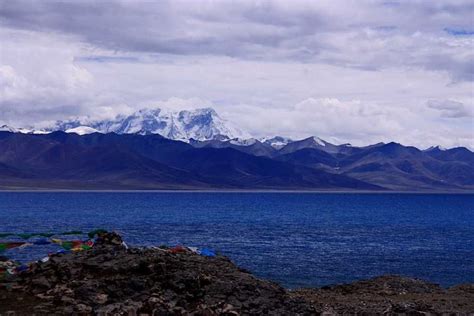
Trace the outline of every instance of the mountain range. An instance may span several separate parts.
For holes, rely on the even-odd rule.
[[[56,122],[50,129],[19,129],[7,126],[0,127],[0,188],[87,189],[236,189],[315,190],[426,191],[460,191],[471,192],[474,188],[474,153],[463,147],[444,149],[438,147],[422,150],[392,142],[359,147],[348,144],[335,145],[317,137],[295,140],[280,136],[256,139],[219,116],[212,108],[190,111],[142,110],[128,116],[118,116],[112,120],[95,121],[89,120],[73,120]]]
[[[73,120],[56,122],[55,126],[51,127],[49,130],[57,130],[69,132],[75,132],[79,134],[85,134],[94,132],[109,133],[113,132],[119,134],[157,134],[170,139],[183,141],[187,142],[191,139],[198,140],[223,139],[245,139],[250,138],[249,134],[241,130],[232,123],[221,118],[213,108],[204,108],[193,110],[172,111],[164,109],[157,108],[155,109],[142,109],[128,116],[120,115],[111,120],[94,121],[88,120]]]

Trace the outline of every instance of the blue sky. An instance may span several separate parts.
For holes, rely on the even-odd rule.
[[[445,28],[444,30],[448,33],[452,35],[459,36],[473,36],[474,34],[474,30],[459,29]]]
[[[462,145],[474,148],[473,98],[474,52],[474,2],[461,0],[445,1],[282,1],[135,1],[0,1],[0,122],[18,126],[44,126],[55,120],[79,116],[105,119],[121,113],[127,114],[144,107],[165,107],[179,109],[213,106],[223,117],[233,121],[256,136],[281,135],[297,138],[315,135],[332,141],[359,145],[391,140],[422,147],[438,144],[448,147]]]

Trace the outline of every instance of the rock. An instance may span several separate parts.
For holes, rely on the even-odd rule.
[[[319,289],[307,289],[288,291],[274,283],[256,278],[247,271],[239,268],[224,256],[204,257],[190,251],[169,252],[166,248],[127,248],[123,246],[121,237],[113,233],[100,233],[100,239],[92,249],[76,253],[53,255],[47,263],[34,263],[29,272],[18,275],[5,286],[0,282],[0,315],[13,310],[18,314],[63,315],[184,315],[311,315],[324,313],[331,314],[376,314],[401,312],[408,314],[431,313],[467,313],[474,311],[474,286],[468,284],[445,290],[437,285],[419,280],[394,276],[386,276],[344,285],[330,286]]]
[[[69,304],[73,304],[77,302],[71,297],[67,296],[66,296],[62,296],[60,300],[62,303]]]
[[[95,302],[100,305],[106,303],[108,299],[108,295],[106,294],[100,293],[96,295],[96,297]]]
[[[75,307],[75,311],[79,313],[90,313],[92,311],[92,307],[88,306],[84,304],[77,304]]]
[[[51,286],[51,284],[49,280],[44,276],[41,276],[32,280],[32,284],[36,287],[47,289],[49,289]]]
[[[36,297],[41,298],[39,299],[50,300],[54,298],[54,296],[47,295],[40,293],[41,294],[37,294]]]
[[[122,239],[121,236],[116,233],[104,232],[102,232],[98,234],[98,238],[96,242],[97,244],[102,245],[104,245],[123,246],[124,244]]]

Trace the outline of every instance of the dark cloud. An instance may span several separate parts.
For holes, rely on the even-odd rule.
[[[458,118],[471,117],[473,114],[463,103],[451,100],[430,100],[427,102],[427,106],[432,109],[440,111],[440,115],[445,118]]]
[[[90,62],[109,63],[130,63],[139,62],[139,58],[135,57],[121,56],[105,56],[93,55],[91,56],[83,56],[74,58],[75,63],[76,62]]]
[[[448,43],[420,41],[411,37],[416,32],[423,32],[425,37],[432,37],[451,29],[445,25],[469,26],[473,22],[468,10],[473,6],[469,1],[461,1],[451,4],[436,1],[366,2],[349,3],[300,1],[219,1],[143,1],[47,1],[23,0],[15,1],[1,0],[0,5],[1,24],[7,27],[69,34],[95,46],[116,51],[185,55],[215,55],[246,59],[301,62],[328,62],[339,66],[366,69],[382,69],[388,67],[412,66],[449,72],[455,81],[472,80],[472,56],[462,59],[454,59]],[[419,52],[427,44],[432,45],[430,49],[439,53],[435,56]],[[385,41],[384,46],[372,45]],[[399,41],[401,35],[406,41]],[[367,36],[369,30],[374,32]]]

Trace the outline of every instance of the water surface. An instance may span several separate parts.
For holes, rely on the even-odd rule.
[[[348,282],[383,274],[392,273],[422,278],[447,286],[465,282],[474,282],[474,195],[410,194],[332,194],[310,193],[228,193],[175,192],[0,192],[0,232],[42,232],[104,228],[120,232],[129,244],[138,245],[180,244],[213,248],[232,258],[236,263],[259,276],[279,282],[288,287],[319,286],[335,283]],[[28,248],[9,250],[8,255],[24,261],[37,259],[53,249],[49,246],[33,246]]]

